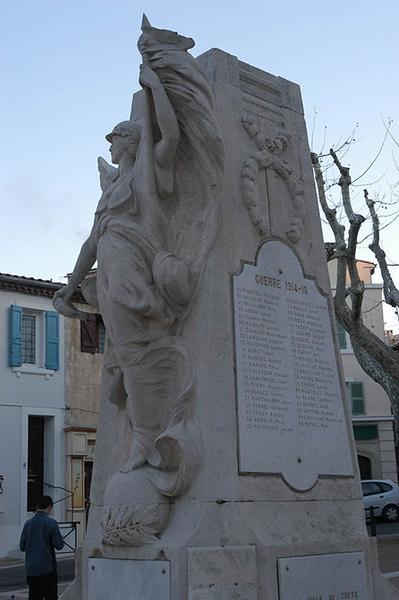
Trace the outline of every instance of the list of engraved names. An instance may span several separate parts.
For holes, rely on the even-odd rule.
[[[329,358],[332,354],[325,355],[326,344],[331,343],[331,332],[327,329],[329,321],[325,299],[320,296],[320,303],[310,297],[308,284],[270,276],[266,273],[253,272],[253,286],[235,284],[236,334],[240,351],[239,362],[242,381],[241,388],[246,430],[290,432],[297,426],[303,429],[328,429],[337,422],[336,407],[336,371]]]
[[[241,272],[233,278],[236,383],[237,387],[238,463],[240,473],[279,473],[295,489],[309,489],[320,475],[352,474],[353,470],[346,427],[336,353],[327,298],[319,290],[314,280],[304,277],[299,259],[287,245],[277,240],[270,240],[261,245],[257,255],[257,265],[244,264]]]

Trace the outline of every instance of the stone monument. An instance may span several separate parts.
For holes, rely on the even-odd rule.
[[[88,531],[76,580],[63,596],[65,600],[317,600],[388,600],[398,595],[378,573],[375,548],[367,536],[342,374],[332,316],[332,307],[299,86],[263,72],[215,48],[195,59],[188,51],[195,45],[191,38],[153,27],[144,16],[138,46],[143,59],[139,80],[143,90],[134,95],[131,115],[107,134],[113,165],[98,159],[102,192],[90,236],[84,244],[68,285],[55,296],[55,307],[66,316],[82,317],[70,300],[79,283],[87,299],[101,311],[107,331],[99,425]],[[84,279],[97,259],[97,278]]]

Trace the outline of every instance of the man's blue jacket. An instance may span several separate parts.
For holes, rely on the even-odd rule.
[[[25,554],[26,570],[27,576],[43,576],[55,572],[57,568],[55,554],[55,549],[60,550],[65,544],[60,532],[56,521],[48,515],[47,511],[38,510],[33,517],[26,522],[23,528],[20,540],[20,548]]]

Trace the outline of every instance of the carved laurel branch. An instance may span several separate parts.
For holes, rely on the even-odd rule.
[[[117,505],[104,507],[102,516],[103,542],[106,544],[116,546],[136,546],[156,542],[161,533],[162,513],[165,506],[161,504],[151,504],[147,505],[137,504],[131,505]]]
[[[293,216],[286,236],[294,243],[299,239],[303,231],[305,207],[303,197],[304,193],[302,181],[295,176],[285,160],[281,158],[281,147],[285,146],[284,151],[289,144],[289,138],[283,133],[275,139],[269,139],[263,134],[253,119],[242,117],[242,125],[257,146],[259,151],[251,155],[245,162],[241,174],[241,184],[244,204],[249,212],[251,221],[262,236],[268,232],[268,227],[258,195],[256,183],[259,171],[271,168],[285,181],[293,206]]]
[[[249,212],[252,223],[257,228],[261,235],[265,235],[268,231],[268,227],[259,204],[256,182],[259,171],[264,169],[271,165],[271,161],[270,154],[264,150],[253,154],[245,161],[241,176],[242,182],[242,189],[244,205],[245,205]]]

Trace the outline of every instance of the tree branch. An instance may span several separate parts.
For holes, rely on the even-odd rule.
[[[318,155],[315,153],[311,153],[311,158],[314,171],[320,204],[327,220],[334,234],[335,240],[335,251],[334,258],[337,258],[337,275],[336,298],[338,298],[340,303],[345,303],[346,293],[346,261],[345,254],[346,250],[345,233],[345,229],[344,225],[340,224],[336,216],[336,209],[330,208],[327,202],[325,192],[325,183]]]
[[[350,281],[349,291],[351,299],[351,308],[352,316],[355,321],[361,320],[361,308],[363,300],[364,288],[364,283],[360,280],[357,269],[356,260],[357,239],[360,228],[365,219],[362,215],[354,212],[352,206],[350,194],[350,190],[351,180],[349,167],[343,167],[334,149],[330,149],[330,153],[335,163],[341,174],[341,176],[338,182],[341,188],[342,199],[345,212],[350,224],[346,253],[346,265],[348,270]]]
[[[363,348],[361,344],[354,342],[353,345],[353,349],[356,357],[362,369],[375,381],[380,384],[387,394],[391,402],[392,410],[395,417],[395,427],[397,431],[399,419],[399,381],[396,373],[388,371],[384,362],[381,362],[381,356],[376,359],[373,354],[367,349]],[[396,352],[386,346],[389,352]],[[397,358],[393,360],[397,364]]]
[[[369,246],[370,249],[374,254],[378,262],[383,280],[384,296],[386,303],[396,308],[399,304],[399,291],[396,287],[392,279],[386,260],[386,255],[380,245],[380,239],[379,235],[380,231],[380,222],[377,214],[375,210],[375,202],[369,198],[366,188],[364,191],[364,197],[371,216],[373,229],[373,238],[372,242]]]
[[[363,324],[361,309],[364,292],[364,284],[360,279],[356,263],[356,254],[359,230],[365,218],[353,210],[350,192],[351,180],[349,168],[343,166],[332,148],[329,153],[340,173],[339,184],[341,188],[343,207],[349,222],[348,239],[345,243],[345,227],[338,222],[336,210],[329,207],[326,198],[326,187],[318,156],[312,153],[311,157],[317,186],[320,204],[335,237],[335,244],[327,244],[330,256],[337,259],[337,275],[336,292],[334,298],[334,307],[336,318],[349,334],[355,355],[361,367],[371,378],[383,387],[390,399],[395,417],[399,420],[399,355]],[[365,190],[365,196],[372,220],[374,237],[370,249],[374,252],[383,274],[386,300],[393,306],[399,306],[399,293],[393,284],[379,240],[380,225],[373,201],[369,199]],[[351,284],[346,288],[348,275]],[[351,302],[346,301],[349,294]]]

